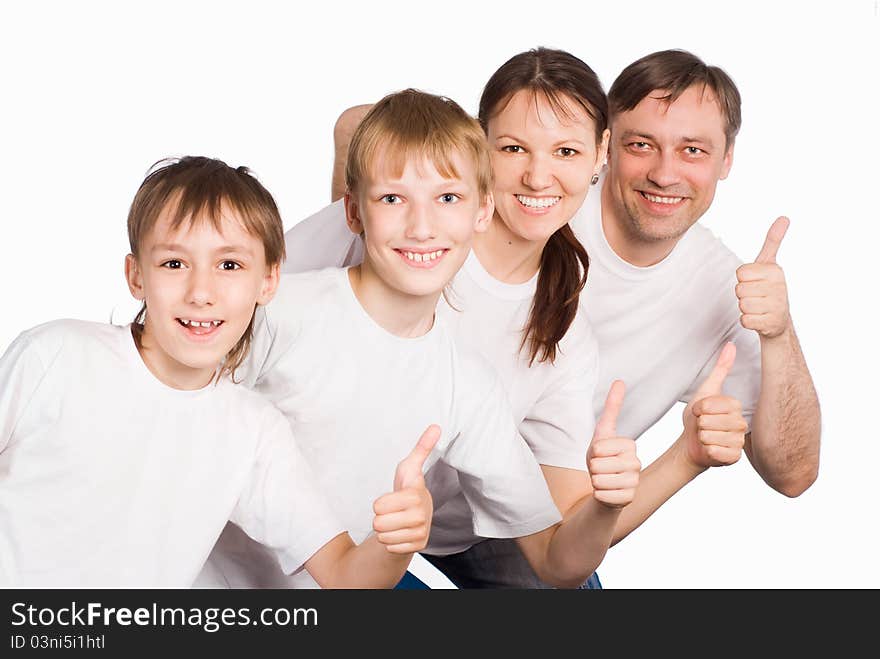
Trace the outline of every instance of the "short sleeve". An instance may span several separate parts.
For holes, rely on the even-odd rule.
[[[297,571],[316,551],[345,530],[337,520],[317,487],[310,469],[297,446],[287,421],[273,408],[270,422],[260,438],[253,466],[242,493],[230,519],[256,541],[271,549],[278,557],[282,569],[287,575]]]
[[[19,421],[26,410],[47,371],[44,361],[39,354],[37,346],[27,333],[23,333],[11,344],[0,360],[0,451],[4,450],[8,445]]]
[[[540,531],[560,521],[561,516],[553,501],[542,472],[531,451],[517,430],[504,387],[497,375],[486,366],[482,368],[471,367],[456,382],[467,381],[456,394],[456,404],[461,404],[461,420],[457,425],[457,431],[440,459],[458,472],[458,480],[473,515],[473,530],[476,535],[496,538],[519,537]]]
[[[520,424],[520,431],[534,454],[539,464],[543,465],[587,471],[586,455],[595,425],[593,403],[598,377],[598,349],[596,340],[587,323],[582,321],[575,336],[558,351],[556,363],[551,367],[546,368],[543,373],[548,379],[547,385],[541,395]]]

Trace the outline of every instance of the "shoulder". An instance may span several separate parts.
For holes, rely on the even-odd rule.
[[[351,255],[360,239],[350,231],[346,222],[344,204],[342,200],[338,200],[296,224],[285,233],[286,258],[282,266],[282,272],[300,272],[332,266],[343,266],[351,263]]]
[[[689,261],[706,266],[714,266],[723,265],[735,268],[742,264],[741,259],[728,248],[720,238],[716,236],[712,230],[698,222],[687,231],[681,242],[682,251],[686,253]]]
[[[130,336],[129,326],[119,326],[102,323],[69,319],[62,319],[41,324],[21,333],[15,343],[26,349],[35,351],[44,356],[51,356],[67,350],[78,351],[100,349],[119,341],[125,336]]]
[[[335,266],[322,269],[298,273],[286,273],[281,276],[276,294],[272,301],[266,306],[267,314],[271,316],[282,313],[286,316],[296,316],[306,313],[312,313],[326,303],[328,299],[339,295],[343,290],[342,286],[347,282],[347,270]]]

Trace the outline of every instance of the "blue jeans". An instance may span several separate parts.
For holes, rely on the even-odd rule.
[[[519,549],[514,539],[487,539],[463,552],[446,556],[422,555],[441,571],[459,588],[495,588],[552,589],[553,587],[541,581],[534,572]],[[598,575],[594,572],[578,589],[603,589]]]

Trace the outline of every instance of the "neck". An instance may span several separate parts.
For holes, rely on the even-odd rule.
[[[532,278],[540,268],[541,257],[546,241],[542,242],[528,241],[513,233],[496,213],[486,232],[474,235],[473,250],[483,267],[497,280],[510,284],[521,284]]]
[[[603,232],[610,247],[621,259],[637,267],[646,267],[654,265],[662,261],[671,253],[681,236],[664,240],[648,241],[640,239],[630,227],[625,218],[626,210],[618,206],[613,198],[612,189],[612,183],[609,176],[602,188],[601,220]]]
[[[440,292],[423,295],[411,295],[392,288],[378,276],[367,261],[360,265],[350,268],[348,272],[350,285],[358,301],[369,316],[380,326],[393,335],[404,338],[414,338],[425,335],[433,325],[435,312]]]
[[[208,385],[215,376],[216,370],[195,368],[190,367],[173,360],[153,341],[147,325],[141,337],[141,344],[138,349],[141,358],[148,369],[159,381],[172,388],[180,390],[196,390],[201,389]]]

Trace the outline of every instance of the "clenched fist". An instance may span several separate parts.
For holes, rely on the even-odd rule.
[[[743,327],[757,331],[764,338],[774,338],[779,336],[789,328],[790,324],[789,306],[786,282],[782,268],[776,262],[776,255],[789,225],[789,220],[785,217],[779,217],[769,229],[763,246],[754,263],[741,265],[736,271],[738,282],[735,289],[741,313],[740,321]]]
[[[635,440],[617,436],[616,421],[623,403],[625,388],[622,381],[616,380],[611,385],[602,414],[596,426],[593,438],[587,453],[587,463],[595,500],[611,508],[621,508],[632,502],[638,485],[641,465],[636,455]]]
[[[741,456],[748,427],[742,413],[740,400],[722,394],[722,385],[734,363],[736,352],[734,343],[727,343],[722,350],[712,371],[700,386],[683,412],[684,433],[683,438],[688,459],[697,466],[705,468],[735,464]]]
[[[389,552],[397,554],[415,553],[425,548],[429,537],[433,511],[432,497],[426,486],[422,471],[424,463],[440,437],[441,431],[437,425],[431,425],[424,432],[412,452],[398,464],[395,474],[393,492],[387,493],[376,499],[373,506],[375,515],[373,526],[378,541],[384,545]]]

